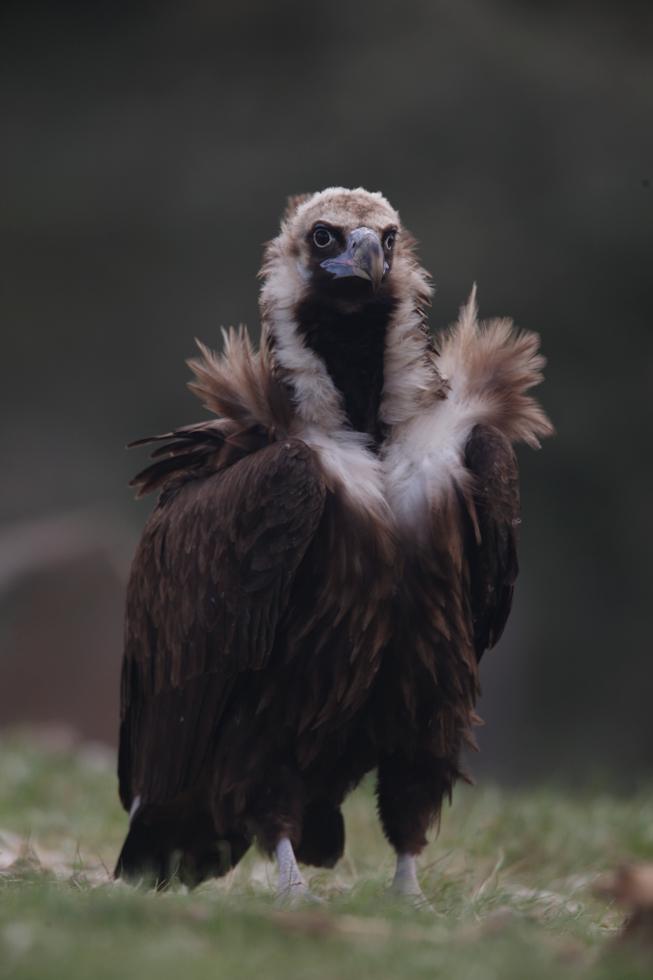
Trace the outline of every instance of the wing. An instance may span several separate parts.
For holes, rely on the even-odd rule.
[[[470,523],[467,548],[475,648],[479,660],[486,649],[493,647],[501,636],[511,609],[514,587],[518,572],[516,537],[520,509],[517,462],[510,441],[497,429],[490,426],[476,425],[472,432],[465,448],[465,465],[473,476],[473,500],[469,509]]]
[[[219,722],[237,676],[263,668],[272,649],[277,625],[287,603],[296,571],[313,537],[323,511],[326,490],[315,456],[303,442],[288,439],[255,451],[217,473],[198,475],[195,459],[191,464],[192,478],[180,483],[179,474],[165,490],[146,526],[134,559],[127,595],[125,647],[122,678],[119,771],[121,802],[128,809],[137,794],[143,803],[163,803],[190,788],[200,777]]]
[[[128,449],[154,443],[160,444],[150,454],[153,461],[130,481],[130,486],[137,487],[137,498],[160,488],[164,488],[164,492],[175,488],[177,479],[181,485],[192,478],[210,474],[228,467],[245,456],[269,444],[269,438],[261,426],[240,426],[226,418],[182,427],[161,435],[139,439],[129,444]]]

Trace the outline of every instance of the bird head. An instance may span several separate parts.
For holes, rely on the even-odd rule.
[[[302,200],[293,207],[293,202],[288,205],[290,211],[281,234],[288,236],[302,277],[310,289],[319,293],[325,300],[330,297],[355,304],[364,304],[382,289],[389,290],[392,266],[400,229],[399,215],[381,195],[359,190],[349,191],[336,189]]]
[[[262,273],[264,280],[263,301],[298,302],[309,296],[351,311],[393,296],[399,297],[416,264],[413,255],[414,241],[401,225],[399,214],[380,193],[358,189],[330,188],[319,193],[290,198],[283,218],[280,233],[267,247]]]

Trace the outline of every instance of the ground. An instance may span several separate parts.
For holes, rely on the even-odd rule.
[[[0,757],[0,977],[13,980],[170,978],[190,980],[255,977],[287,980],[443,977],[449,980],[531,980],[580,977],[592,980],[651,978],[653,966],[639,951],[621,950],[616,940],[624,914],[595,892],[598,875],[626,861],[650,861],[653,857],[653,789],[620,797],[598,790],[572,793],[554,789],[501,790],[491,785],[458,788],[453,806],[444,811],[441,832],[421,858],[421,881],[434,911],[415,911],[392,903],[384,893],[392,872],[392,858],[377,824],[371,783],[363,786],[346,804],[347,855],[334,871],[307,871],[312,890],[325,901],[319,906],[292,910],[276,908],[273,898],[274,869],[253,852],[229,879],[205,885],[190,895],[178,890],[156,896],[111,883],[109,874],[127,823],[117,801],[113,756],[101,748],[75,746],[69,738],[52,732],[47,740],[27,734],[4,737]]]

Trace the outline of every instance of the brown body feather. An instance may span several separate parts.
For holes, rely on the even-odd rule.
[[[520,505],[512,439],[534,442],[551,427],[527,389],[539,379],[542,363],[534,335],[515,335],[503,321],[479,328],[473,297],[437,354],[424,325],[425,278],[412,259],[412,243],[395,260],[394,293],[379,300],[364,329],[384,331],[385,359],[371,370],[362,362],[329,369],[330,357],[343,358],[342,341],[314,303],[302,333],[300,303],[293,307],[275,269],[289,247],[283,237],[313,204],[303,199],[291,206],[283,233],[267,256],[262,348],[255,353],[244,330],[227,333],[222,358],[202,348],[192,388],[218,418],[157,437],[152,463],[133,480],[140,493],[162,490],[135,557],[128,592],[120,742],[120,794],[133,818],[116,873],[165,882],[175,871],[190,884],[232,868],[255,838],[268,851],[288,835],[302,861],[331,866],[341,854],[345,840],[339,804],[365,773],[378,767],[378,809],[389,841],[401,853],[417,854],[457,777],[462,744],[471,744],[480,657],[500,636],[509,612],[517,570],[515,537]],[[299,311],[296,329],[283,319],[290,308]]]

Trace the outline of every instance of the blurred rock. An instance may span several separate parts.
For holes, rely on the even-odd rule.
[[[0,620],[2,632],[2,651],[0,655],[0,725],[32,724],[50,726],[54,742],[72,729],[74,736],[114,744],[117,736],[120,658],[122,650],[123,599],[126,563],[120,551],[120,528],[87,515],[67,515],[14,526],[0,535]]]
[[[623,866],[613,874],[607,876],[597,884],[596,890],[598,894],[610,898],[627,911],[628,915],[617,940],[618,944],[635,944],[653,954],[653,864]]]

